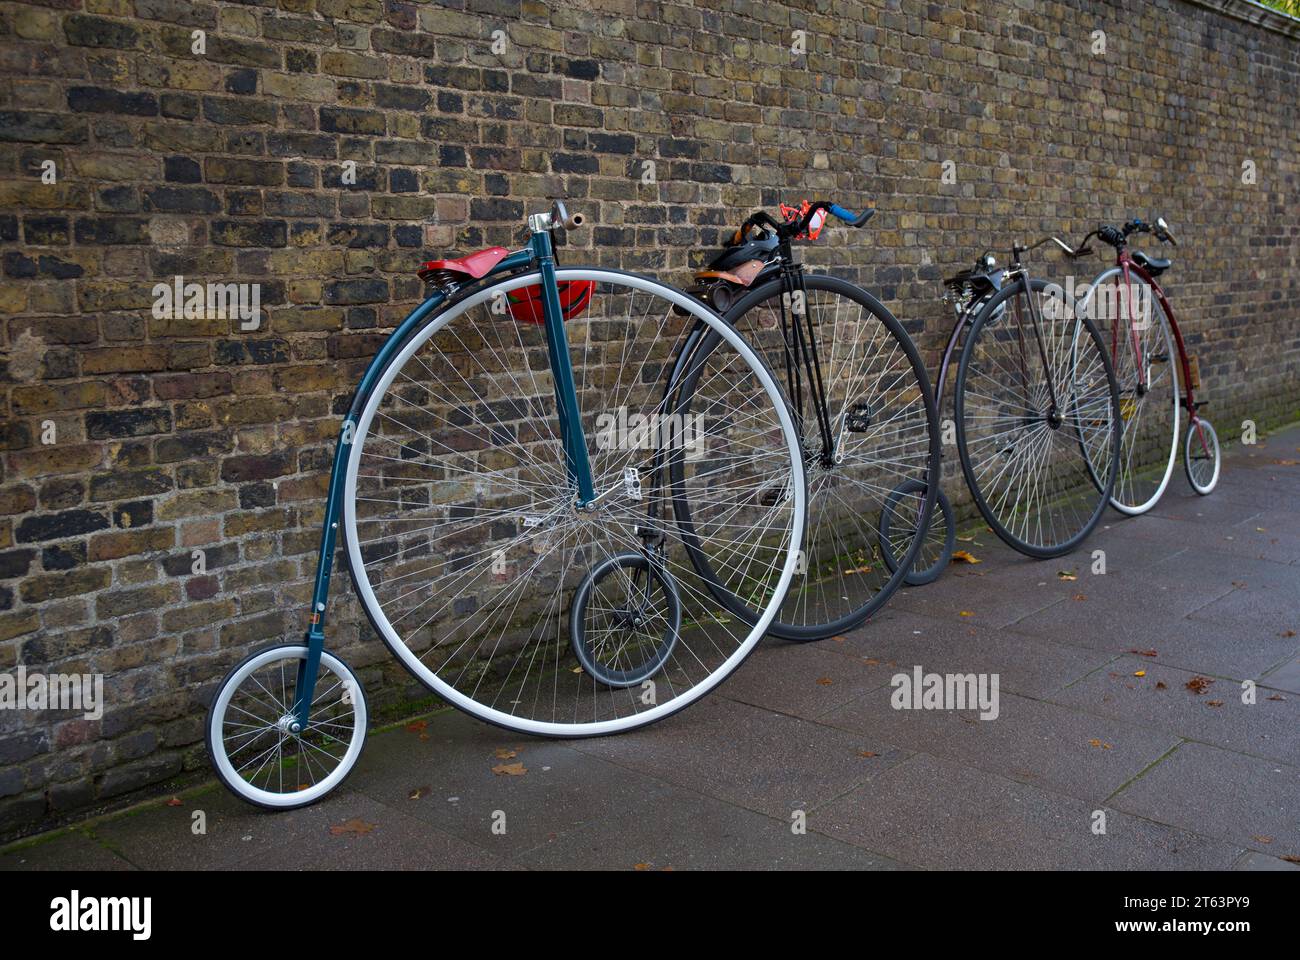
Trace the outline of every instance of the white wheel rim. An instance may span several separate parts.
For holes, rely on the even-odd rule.
[[[498,295],[541,282],[539,272],[514,277],[473,294],[431,322],[392,359],[367,398],[357,424],[345,474],[344,517],[348,553],[359,595],[384,639],[409,670],[428,687],[455,706],[487,722],[518,731],[543,736],[569,737],[602,735],[644,726],[686,707],[712,690],[744,660],[773,621],[798,567],[806,514],[806,484],[795,426],[776,383],[761,362],[752,367],[774,405],[790,455],[792,477],[793,525],[789,546],[771,602],[745,639],[709,676],[668,701],[631,715],[610,720],[576,723],[561,723],[516,716],[469,698],[442,679],[406,645],[387,618],[369,582],[357,532],[355,503],[361,450],[378,405],[398,371],[429,338],[456,317]],[[556,270],[558,282],[589,280],[633,288],[664,298],[718,331],[724,340],[744,356],[758,358],[734,329],[693,299],[655,281],[640,276],[593,269],[578,268]]]
[[[1127,423],[1121,422],[1120,463],[1115,484],[1115,491],[1109,503],[1118,511],[1129,516],[1141,515],[1149,511],[1163,495],[1172,475],[1177,455],[1177,440],[1180,430],[1181,396],[1178,387],[1178,375],[1174,366],[1176,354],[1164,309],[1152,297],[1153,323],[1158,317],[1168,359],[1167,363],[1173,385],[1171,400],[1173,420],[1170,435],[1169,452],[1163,476],[1154,493],[1142,504],[1129,504],[1120,499],[1122,483],[1130,465],[1126,465],[1124,453],[1124,435],[1127,431]],[[1122,274],[1120,267],[1112,267],[1095,278],[1083,303],[1085,310],[1097,289],[1103,284]],[[1134,281],[1149,287],[1143,280],[1133,277]],[[1112,357],[1112,364],[1117,363],[1116,358]],[[1103,330],[1103,341],[1107,337]],[[1118,368],[1116,374],[1118,380],[1119,374]]]
[[[279,660],[301,659],[307,657],[307,646],[275,646],[250,660],[222,686],[213,707],[209,735],[214,762],[228,786],[250,801],[269,807],[294,807],[309,804],[329,793],[347,776],[363,748],[368,719],[365,700],[355,676],[342,662],[323,650],[320,663],[357,691],[353,698],[354,716],[353,735],[347,751],[333,772],[308,788],[288,793],[263,790],[247,782],[234,767],[227,755],[223,733],[226,712],[233,694],[247,677],[269,663]]]

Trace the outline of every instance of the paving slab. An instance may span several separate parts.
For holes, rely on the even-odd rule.
[[[520,737],[457,714],[432,719],[417,736],[405,730],[388,739],[397,746],[377,753],[366,771],[356,776],[356,788],[373,799],[452,836],[486,847],[501,856],[512,856],[663,793],[664,783],[573,749],[568,743]]]
[[[1081,590],[1075,596],[1029,616],[1012,625],[1014,631],[1056,638],[1082,647],[1119,654],[1135,650],[1157,650],[1161,662],[1220,675],[1237,675],[1243,679],[1258,677],[1297,650],[1297,639],[1284,624],[1247,619],[1208,619],[1198,615],[1207,603],[1240,589],[1232,586],[1233,572],[1219,573],[1220,580],[1194,581],[1168,578],[1168,571],[1153,568],[1137,576],[1113,578],[1109,574],[1080,581]]]
[[[576,742],[575,749],[627,768],[782,820],[794,809],[806,809],[833,798],[905,758],[906,754],[875,733],[858,735],[718,697],[707,700],[655,727],[612,738]]]
[[[679,789],[675,789],[632,806],[620,808],[613,817],[558,838],[524,855],[520,861],[529,867],[545,869],[671,870],[690,869],[723,870],[895,870],[903,867],[895,860],[811,831],[795,834],[793,821],[772,818]],[[660,824],[661,828],[650,832],[643,827],[648,823]]]
[[[1288,871],[1300,871],[1300,863],[1293,863],[1274,857],[1263,855],[1251,850],[1235,864],[1233,869],[1238,871],[1259,872]]]
[[[964,619],[944,619],[898,610],[889,617],[848,634],[843,642],[836,643],[832,650],[861,660],[884,685],[899,670],[910,671],[914,665],[921,665],[928,671],[943,673],[998,673],[1002,690],[1040,698],[1110,662],[1116,655],[1005,629],[998,630],[969,623]]]
[[[725,698],[810,720],[887,682],[878,670],[872,670],[860,657],[844,656],[845,638],[813,644],[777,641],[777,645],[766,644],[754,653],[744,667],[719,688],[717,695]],[[870,629],[874,632],[890,632],[893,625],[874,622]]]
[[[1122,719],[1183,738],[1293,764],[1300,764],[1300,698],[1289,698],[1258,686],[1253,692],[1254,703],[1243,703],[1244,690],[1238,679],[1213,677],[1170,667],[1149,658],[1126,656],[1055,695],[1054,700],[1095,714]]]
[[[0,872],[29,870],[50,871],[131,871],[138,868],[79,829],[35,845],[23,846],[0,853]]]
[[[1030,560],[1014,554],[1004,558],[994,551],[988,551],[979,565],[952,565],[943,577],[931,584],[900,591],[890,602],[899,609],[937,618],[996,628],[1012,625],[1072,595],[1073,585],[1059,581],[1056,575],[1060,564],[1072,562],[1067,558],[1049,562]],[[1083,563],[1088,555],[1080,552],[1075,563]]]
[[[503,865],[492,853],[430,828],[356,791],[350,781],[320,803],[285,814],[251,808],[221,788],[183,801],[181,805],[151,807],[96,823],[91,829],[94,837],[140,869],[227,869],[288,870],[305,869],[331,864],[342,868],[443,869],[493,868]],[[206,815],[206,833],[196,835],[192,828],[196,810]]]
[[[1300,768],[1197,743],[1186,743],[1111,798],[1110,802],[1115,808],[1245,847],[1270,856],[1300,856]]]
[[[971,768],[954,761],[918,754],[809,815],[810,829],[922,867],[934,869],[1061,869],[1136,870],[1140,869],[1227,870],[1243,851],[1240,846],[1206,837]],[[1093,833],[1097,810],[1105,813],[1105,834]]]
[[[1259,684],[1273,690],[1284,691],[1300,695],[1300,654],[1289,657],[1280,664],[1259,678]]]
[[[1068,795],[1099,802],[1177,744],[1179,737],[1119,720],[1095,716],[1073,708],[1001,692],[997,718],[983,721],[975,711],[894,709],[887,688],[821,718],[820,722],[845,730],[878,736],[911,751],[946,758],[1021,782],[1037,784]]]

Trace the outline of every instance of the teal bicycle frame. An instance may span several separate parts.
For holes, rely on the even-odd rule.
[[[417,306],[389,336],[364,373],[340,430],[332,466],[312,600],[310,624],[305,637],[309,654],[299,665],[294,715],[298,730],[306,729],[324,641],[324,628],[333,558],[343,502],[347,464],[360,415],[384,368],[417,329],[449,299],[450,294],[439,289]],[[575,493],[575,506],[582,509],[595,500],[589,454],[583,429],[556,278],[554,251],[549,230],[534,231],[529,246],[507,256],[482,278],[473,282],[476,287],[490,278],[534,267],[540,272],[544,322],[550,366],[554,378],[556,402],[568,477]]]

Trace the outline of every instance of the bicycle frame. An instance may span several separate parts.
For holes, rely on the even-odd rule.
[[[367,368],[355,392],[348,412],[342,424],[332,463],[306,639],[308,655],[299,665],[296,690],[295,721],[302,730],[307,726],[321,654],[324,647],[324,626],[339,520],[342,515],[346,467],[360,416],[386,365],[421,325],[462,288],[451,292],[436,290],[413,310],[388,337]],[[568,475],[576,493],[576,504],[580,509],[595,499],[589,456],[582,427],[555,272],[554,250],[550,233],[542,229],[533,233],[529,246],[508,255],[483,277],[469,285],[470,289],[480,290],[490,279],[534,267],[539,271],[542,290],[543,317],[550,365],[554,379],[558,416]]]
[[[1179,354],[1181,379],[1183,387],[1183,404],[1192,422],[1197,419],[1190,365],[1183,338],[1174,313],[1163,290],[1155,279],[1133,259],[1126,247],[1118,252],[1117,266],[1121,269],[1126,289],[1131,287],[1131,276],[1135,275],[1150,287],[1169,320]],[[1136,318],[1132,316],[1131,297],[1126,298],[1130,333],[1136,341]],[[1112,334],[1112,355],[1118,350],[1118,327]],[[1139,372],[1139,378],[1145,378],[1145,364]],[[1093,290],[1097,289],[1095,280]]]

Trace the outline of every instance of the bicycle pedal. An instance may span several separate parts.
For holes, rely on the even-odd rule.
[[[638,501],[642,500],[643,496],[641,480],[639,473],[636,468],[632,467],[625,468],[623,477],[626,495],[631,499]]]
[[[874,415],[874,411],[869,403],[855,404],[846,414],[845,425],[849,432],[856,433],[866,432],[871,425]]]

